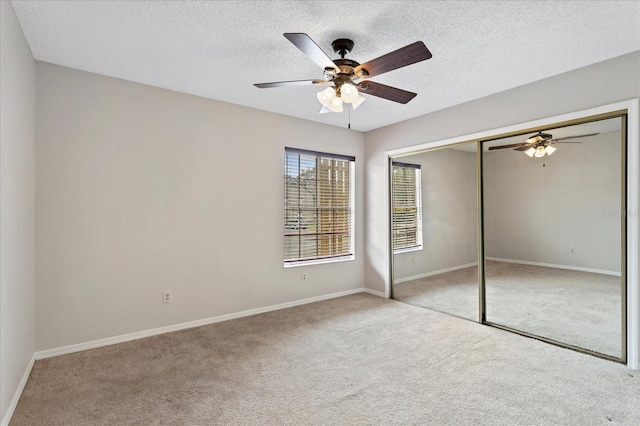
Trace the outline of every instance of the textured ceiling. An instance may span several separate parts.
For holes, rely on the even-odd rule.
[[[419,93],[407,106],[371,96],[351,116],[351,129],[366,131],[381,127],[611,58],[640,49],[640,2],[636,1],[437,1],[408,2],[250,1],[12,1],[35,59],[92,72],[346,128],[349,118],[348,112],[318,115],[317,86],[258,89],[252,83],[322,78],[322,70],[282,36],[286,32],[306,32],[332,59],[331,42],[337,38],[352,38],[356,46],[348,57],[362,63],[421,39],[433,54],[432,59],[378,76],[371,80]]]

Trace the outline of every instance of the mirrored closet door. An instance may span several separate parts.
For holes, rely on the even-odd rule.
[[[624,115],[588,118],[529,131],[513,132],[504,137],[447,146],[390,159],[392,267],[391,293],[394,299],[500,328],[613,360],[626,362],[626,119]]]
[[[483,142],[482,162],[485,270],[485,308],[486,322],[530,335],[615,358],[624,358],[625,349],[623,328],[625,279],[624,250],[625,136],[622,116],[588,123],[560,127],[513,137]]]
[[[432,309],[475,321],[479,320],[478,296],[477,213],[477,143],[473,142],[424,152],[393,159],[391,167],[393,270],[392,297],[403,302]]]

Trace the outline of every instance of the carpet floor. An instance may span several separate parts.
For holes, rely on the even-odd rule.
[[[621,336],[621,290],[620,277],[586,272],[494,261],[487,261],[485,274],[487,321],[615,357],[620,358],[622,349]],[[394,285],[394,298],[401,301],[455,315],[459,317],[478,321],[478,290],[477,267],[471,267]]]
[[[263,425],[426,425],[640,425],[640,373],[615,363],[426,309],[364,293],[166,334],[102,348],[36,361],[10,425]]]

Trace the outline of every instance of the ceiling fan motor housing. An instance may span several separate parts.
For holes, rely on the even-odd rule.
[[[532,143],[536,144],[542,141],[546,141],[552,138],[552,135],[550,134],[539,132],[539,133],[526,140],[527,143]]]
[[[340,69],[339,74],[342,74],[346,76],[351,77],[355,74],[354,69],[360,65],[357,61],[352,60],[342,58],[344,59],[337,59],[333,61]]]
[[[552,135],[550,134],[540,132],[539,135],[540,136],[545,140],[551,139],[552,137]]]

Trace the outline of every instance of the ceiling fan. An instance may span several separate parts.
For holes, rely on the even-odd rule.
[[[360,94],[363,93],[400,103],[405,104],[415,97],[415,93],[364,79],[372,77],[431,58],[433,56],[421,40],[362,64],[344,57],[353,49],[354,43],[351,39],[338,39],[333,41],[332,46],[335,53],[341,55],[339,59],[331,60],[325,53],[306,33],[283,33],[284,36],[314,62],[324,69],[323,79],[289,81],[253,84],[259,88],[267,88],[312,85],[329,85],[326,89],[316,94],[322,106],[320,113],[343,111],[343,103],[351,103],[354,110],[366,99]]]
[[[550,156],[556,150],[555,143],[583,143],[579,141],[567,141],[567,139],[573,139],[594,136],[600,133],[595,133],[571,136],[554,139],[551,134],[540,131],[526,140],[525,142],[498,146],[494,146],[488,147],[489,151],[502,149],[513,148],[517,151],[523,151],[530,157],[543,157],[545,154]]]

